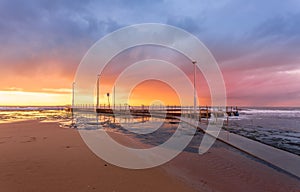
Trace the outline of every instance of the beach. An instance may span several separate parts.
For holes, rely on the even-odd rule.
[[[299,179],[245,154],[220,142],[216,142],[210,150],[202,156],[186,150],[168,163],[155,168],[139,170],[133,170],[116,167],[104,161],[92,153],[82,140],[77,129],[63,128],[56,122],[41,122],[37,120],[29,120],[16,122],[0,124],[0,183],[1,191],[286,191],[300,191]],[[109,133],[116,134],[113,138],[130,146],[133,141],[128,136],[117,133]]]
[[[139,171],[119,168],[111,165],[98,158],[87,148],[81,139],[79,133],[73,129],[60,128],[57,123],[40,123],[36,121],[26,121],[0,125],[1,139],[1,164],[1,177],[0,181],[1,191],[161,191],[194,191],[193,189],[171,177],[168,176],[164,171],[159,168]]]
[[[51,1],[47,0],[33,1],[0,0],[0,151],[0,192],[300,192],[300,14],[300,1],[208,1],[160,1]]]

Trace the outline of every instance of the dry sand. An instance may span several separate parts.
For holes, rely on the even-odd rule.
[[[151,169],[143,170],[130,170],[117,167],[109,164],[95,156],[86,146],[76,130],[60,128],[58,123],[41,123],[37,121],[25,121],[13,123],[0,124],[0,191],[8,192],[21,191],[39,192],[46,191],[139,191],[170,191],[174,192],[179,191],[248,191],[300,191],[300,184],[299,179],[290,176],[228,147],[220,146],[215,146],[207,153],[201,156],[194,153],[184,152],[173,160],[163,166]],[[126,138],[120,139],[123,144],[129,141]]]

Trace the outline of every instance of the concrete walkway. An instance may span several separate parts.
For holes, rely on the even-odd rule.
[[[218,139],[243,151],[249,154],[267,162],[300,178],[300,158],[299,156],[271,146],[255,141],[239,135],[232,133],[227,132],[229,131],[221,131],[217,139]]]
[[[300,156],[281,150],[264,144],[247,138],[224,130],[221,130],[217,138],[217,139],[230,145],[257,158],[269,163],[295,176],[300,178]],[[190,124],[189,120],[184,118],[180,118],[181,120],[186,122]],[[200,127],[205,133],[207,132]],[[214,135],[213,133],[209,135]]]

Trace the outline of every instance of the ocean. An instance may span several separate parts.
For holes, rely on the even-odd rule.
[[[231,132],[251,139],[298,155],[300,156],[300,108],[282,107],[240,107],[239,112],[240,116],[237,117],[233,116],[229,117],[229,122],[228,127],[224,125],[224,129]],[[68,127],[71,123],[71,116],[70,112],[65,111],[63,107],[0,107],[0,123],[10,122],[20,120],[30,119],[44,121],[55,121],[60,123],[62,127]],[[169,129],[161,132],[155,132],[155,138],[157,138],[157,142],[160,142],[158,138],[165,141],[165,137],[169,138],[170,134],[175,130],[178,123],[171,121],[167,121]],[[113,121],[111,117],[107,117],[99,116],[99,123],[105,126],[106,131],[119,131],[128,134],[128,131],[121,129],[116,130],[117,126],[113,126]],[[89,125],[85,122],[82,126],[95,126],[95,122],[89,123]],[[141,119],[135,119],[138,124]],[[142,123],[143,122],[148,120],[142,119]],[[91,118],[95,117],[92,113]]]
[[[27,107],[14,107],[8,106],[10,107],[2,107],[4,106],[0,107],[0,123],[8,123],[17,121],[28,120],[36,120],[43,121],[60,122],[62,126],[67,126],[68,123],[71,122],[71,114],[65,110],[65,107],[58,106],[58,107],[49,106],[43,107],[31,107],[33,106]]]
[[[229,121],[229,126],[225,128],[229,131],[263,143],[281,149],[291,152],[295,154],[300,155],[300,108],[284,107],[245,107],[240,109],[240,117],[232,117]]]

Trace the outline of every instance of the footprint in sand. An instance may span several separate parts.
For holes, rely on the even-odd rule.
[[[6,143],[6,142],[12,138],[11,136],[7,137],[0,137],[0,144]]]
[[[36,137],[30,136],[25,136],[23,137],[27,139],[22,141],[21,142],[21,143],[25,143],[32,142],[36,141]]]

